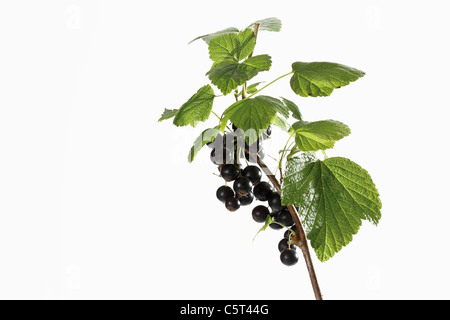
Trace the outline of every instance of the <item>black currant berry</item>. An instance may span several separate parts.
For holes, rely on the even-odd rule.
[[[253,191],[255,198],[261,201],[266,201],[268,200],[270,195],[272,194],[273,190],[272,186],[267,182],[259,182],[254,186]]]
[[[271,222],[269,225],[272,229],[277,230],[284,229],[282,228],[284,227],[279,224],[275,222]]]
[[[289,227],[294,224],[294,221],[290,213],[287,209],[283,209],[281,210],[280,210],[276,218],[274,219],[278,222],[288,227]]]
[[[253,184],[259,183],[262,177],[262,172],[259,167],[249,165],[251,166],[247,166],[242,172],[242,176],[249,178]]]
[[[232,157],[231,151],[225,148],[224,148],[222,149],[213,149],[210,156],[211,161],[215,164],[218,165],[231,163]]]
[[[280,210],[284,208],[286,208],[281,205],[281,198],[278,192],[275,191],[271,193],[268,198],[268,203],[271,208],[275,211]]]
[[[267,217],[269,214],[270,213],[268,208],[264,206],[260,205],[258,206],[256,206],[252,211],[252,216],[255,221],[259,223],[263,223],[266,221]]]
[[[277,222],[277,218],[279,214],[279,211],[273,211],[269,213],[271,214],[270,215],[273,219],[273,223],[272,221],[269,225],[272,229],[277,230],[279,230],[283,228],[283,226],[278,223],[275,222]]]
[[[278,247],[280,253],[287,249],[297,250],[296,249],[297,247],[295,245],[291,244],[289,246],[288,239],[284,238],[279,242]]]
[[[233,188],[237,195],[240,196],[244,196],[248,193],[252,191],[252,183],[250,179],[241,176],[234,181]]]
[[[233,181],[239,177],[240,171],[238,166],[234,164],[226,164],[220,169],[221,175],[225,181],[229,181],[227,182]]]
[[[221,202],[225,202],[228,198],[231,198],[235,196],[234,192],[230,187],[226,186],[222,186],[218,188],[216,192],[216,196]]]
[[[274,219],[276,219],[277,215],[278,217],[279,211],[272,211],[271,213],[270,211],[270,216]]]
[[[249,205],[253,202],[254,198],[254,196],[252,192],[248,192],[245,196],[241,196],[237,198],[241,201],[241,206],[245,206]]]
[[[232,197],[225,200],[225,205],[228,210],[232,212],[233,212],[239,209],[241,205],[240,201],[236,197]]]
[[[280,257],[281,262],[285,265],[288,266],[292,266],[296,264],[298,262],[299,258],[297,251],[291,248],[292,249],[285,249],[285,250],[281,252]]]
[[[287,232],[284,233],[284,238],[289,239],[290,235],[291,235],[291,230],[294,231],[292,232],[297,232],[297,228],[296,225],[293,226],[289,228],[291,229],[290,231],[289,229],[285,231]],[[292,239],[293,234],[291,237]]]

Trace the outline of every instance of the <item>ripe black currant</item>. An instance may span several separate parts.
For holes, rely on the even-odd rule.
[[[221,171],[221,175],[227,182],[233,181],[239,177],[240,171],[238,166],[234,164],[226,164],[221,168],[220,173]]]
[[[297,228],[296,225],[293,226],[289,228],[291,229],[290,231],[289,229],[285,231],[287,232],[284,233],[284,238],[289,239],[290,235],[291,235],[291,231],[292,229],[292,231],[296,233],[297,232]]]
[[[255,221],[259,223],[263,223],[266,221],[267,217],[269,214],[269,210],[267,207],[260,205],[258,206],[256,206],[252,211],[252,216],[254,220]]]
[[[289,246],[289,240],[285,238],[284,238],[279,242],[278,247],[280,253],[286,249],[289,249],[296,250],[297,247],[295,245],[291,244]]]
[[[271,222],[269,225],[272,229],[277,230],[284,229],[282,228],[284,227],[279,224],[275,222]]]
[[[289,227],[294,224],[294,221],[290,213],[287,209],[281,209],[275,219],[278,222],[288,227]]]
[[[273,190],[272,186],[267,182],[259,182],[254,186],[253,191],[255,198],[261,201],[266,201],[268,200],[270,195],[272,194]]]
[[[285,249],[285,250],[281,252],[280,257],[281,262],[285,265],[288,266],[292,266],[296,264],[298,262],[299,258],[297,251],[291,248],[292,249]]]
[[[269,213],[271,214],[270,215],[273,219],[273,223],[272,221],[269,225],[272,229],[277,230],[279,230],[283,228],[283,226],[279,224],[277,219],[280,212],[278,211],[273,211]]]
[[[233,188],[237,195],[240,196],[244,196],[250,192],[252,191],[252,183],[250,179],[241,176],[234,181]]]
[[[216,196],[221,202],[225,202],[228,198],[234,197],[234,192],[230,187],[226,186],[222,186],[218,188],[216,192]]]
[[[232,155],[229,149],[225,148],[221,149],[213,149],[210,156],[211,161],[215,164],[218,165],[231,163],[232,157]]]
[[[240,201],[236,197],[232,197],[225,200],[225,205],[228,210],[232,212],[233,212],[239,209],[241,205]]]
[[[252,192],[248,192],[245,196],[239,196],[238,199],[240,200],[241,204],[241,206],[245,206],[249,205],[253,202],[254,198],[254,196]]]
[[[281,204],[281,198],[278,192],[275,191],[271,193],[268,198],[268,203],[271,208],[275,211],[280,210],[283,208],[284,208]]]
[[[262,177],[262,172],[259,167],[249,165],[251,166],[247,166],[242,172],[242,176],[249,178],[253,184],[259,183]]]

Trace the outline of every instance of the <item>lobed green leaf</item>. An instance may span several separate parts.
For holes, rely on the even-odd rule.
[[[381,215],[381,204],[378,191],[368,172],[355,163],[348,159],[339,157],[329,158],[322,161],[309,154],[302,154],[302,156],[290,159],[287,166],[282,186],[282,205],[295,205],[299,207],[299,215],[307,230],[307,236],[320,261],[325,261],[331,258],[352,240],[353,237],[358,231],[364,219],[376,224],[380,221]]]
[[[284,116],[289,115],[289,110],[287,110],[285,106],[280,100],[267,96],[258,96],[254,98],[249,98],[236,102],[227,109],[225,111],[221,121],[222,128],[224,128],[229,120],[235,124],[238,127],[244,130],[249,140],[250,145],[258,139],[260,131],[265,131],[272,122],[274,121],[277,114],[278,113]]]
[[[251,29],[247,29],[237,34],[231,33],[222,35],[214,38],[210,40],[209,47],[209,53],[211,60],[215,63],[219,63],[223,61],[231,61],[238,62],[247,58],[253,51],[255,47],[256,41],[256,37]]]
[[[210,85],[206,85],[198,90],[198,92],[191,97],[187,102],[183,104],[176,114],[173,123],[177,126],[186,126],[188,125],[195,126],[197,122],[201,121],[205,121],[208,119],[211,112],[213,103],[215,96],[214,92]]]
[[[305,152],[312,151],[316,151],[329,149],[334,147],[335,142],[349,135],[351,132],[350,128],[346,125],[336,120],[324,120],[313,122],[299,121],[293,124],[292,127],[295,133],[295,141],[298,149]]]
[[[292,90],[297,94],[304,97],[313,96],[311,97],[324,96],[328,96],[332,93],[334,89],[347,85],[351,82],[355,81],[365,75],[365,73],[359,70],[336,63],[324,62],[313,62],[309,63],[301,62],[294,62],[292,68],[294,73],[290,82]]]
[[[259,55],[247,59],[241,63],[230,60],[226,60],[214,65],[210,71],[207,74],[212,83],[217,86],[222,93],[226,95],[255,76],[260,72],[269,70],[272,62],[270,56],[266,55]]]

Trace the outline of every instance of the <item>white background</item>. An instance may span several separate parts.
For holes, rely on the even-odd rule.
[[[221,183],[205,149],[191,165],[186,160],[187,152],[197,135],[216,120],[193,127],[175,128],[170,121],[156,123],[164,107],[177,108],[209,80],[204,76],[211,66],[206,45],[200,41],[186,45],[193,37],[232,26],[243,28],[255,20],[275,16],[283,21],[282,33],[260,32],[256,52],[272,55],[273,69],[260,75],[259,80],[269,81],[290,71],[292,61],[329,61],[342,63],[366,71],[366,77],[324,98],[300,98],[291,91],[287,77],[266,90],[263,94],[288,97],[300,105],[305,120],[337,119],[351,126],[352,134],[327,154],[349,157],[369,171],[381,194],[383,216],[378,228],[365,222],[352,242],[327,263],[321,263],[314,257],[318,279],[325,299],[449,299],[449,227],[448,114],[449,58],[448,33],[450,26],[447,1],[93,1],[49,1],[2,1],[0,5],[0,299],[313,299],[313,294],[303,261],[291,269],[280,264],[277,244],[283,233],[269,229],[251,242],[260,225],[253,222],[248,206],[231,215],[214,196]],[[267,147],[274,155],[286,136],[276,129]],[[220,113],[234,99],[227,97],[219,99],[214,109]]]

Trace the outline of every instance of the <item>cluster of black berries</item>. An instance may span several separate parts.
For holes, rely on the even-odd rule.
[[[265,223],[269,214],[273,220],[269,225],[272,229],[279,230],[288,227],[284,237],[280,242],[278,246],[282,263],[289,266],[296,264],[299,258],[296,250],[296,246],[291,243],[292,234],[291,230],[295,232],[294,222],[290,213],[287,207],[281,205],[281,199],[279,194],[274,189],[270,183],[261,180],[262,176],[262,171],[258,166],[252,165],[247,165],[244,169],[239,160],[244,156],[253,163],[256,159],[256,153],[261,159],[264,155],[262,152],[262,140],[265,140],[264,135],[256,142],[254,148],[248,146],[244,141],[242,150],[239,145],[239,129],[233,127],[235,134],[218,135],[214,141],[208,145],[212,148],[211,159],[214,164],[218,165],[221,177],[227,182],[233,182],[232,188],[227,185],[222,186],[217,189],[216,195],[219,200],[224,203],[226,208],[232,212],[237,210],[242,206],[247,206],[253,203],[255,199],[263,202],[267,202],[269,206],[261,205],[255,206],[252,211],[252,218],[258,223]],[[270,136],[271,127],[265,133],[266,137]],[[229,138],[232,143],[226,143]]]
[[[241,164],[241,159],[245,158],[249,162],[255,163],[258,155],[263,160],[265,156],[265,151],[263,147],[263,141],[270,137],[272,130],[270,125],[267,130],[259,135],[259,139],[250,145],[246,142],[245,134],[242,130],[233,125],[233,133],[219,134],[216,137],[213,141],[207,144],[212,149],[210,157],[211,161],[216,165],[233,164]]]

